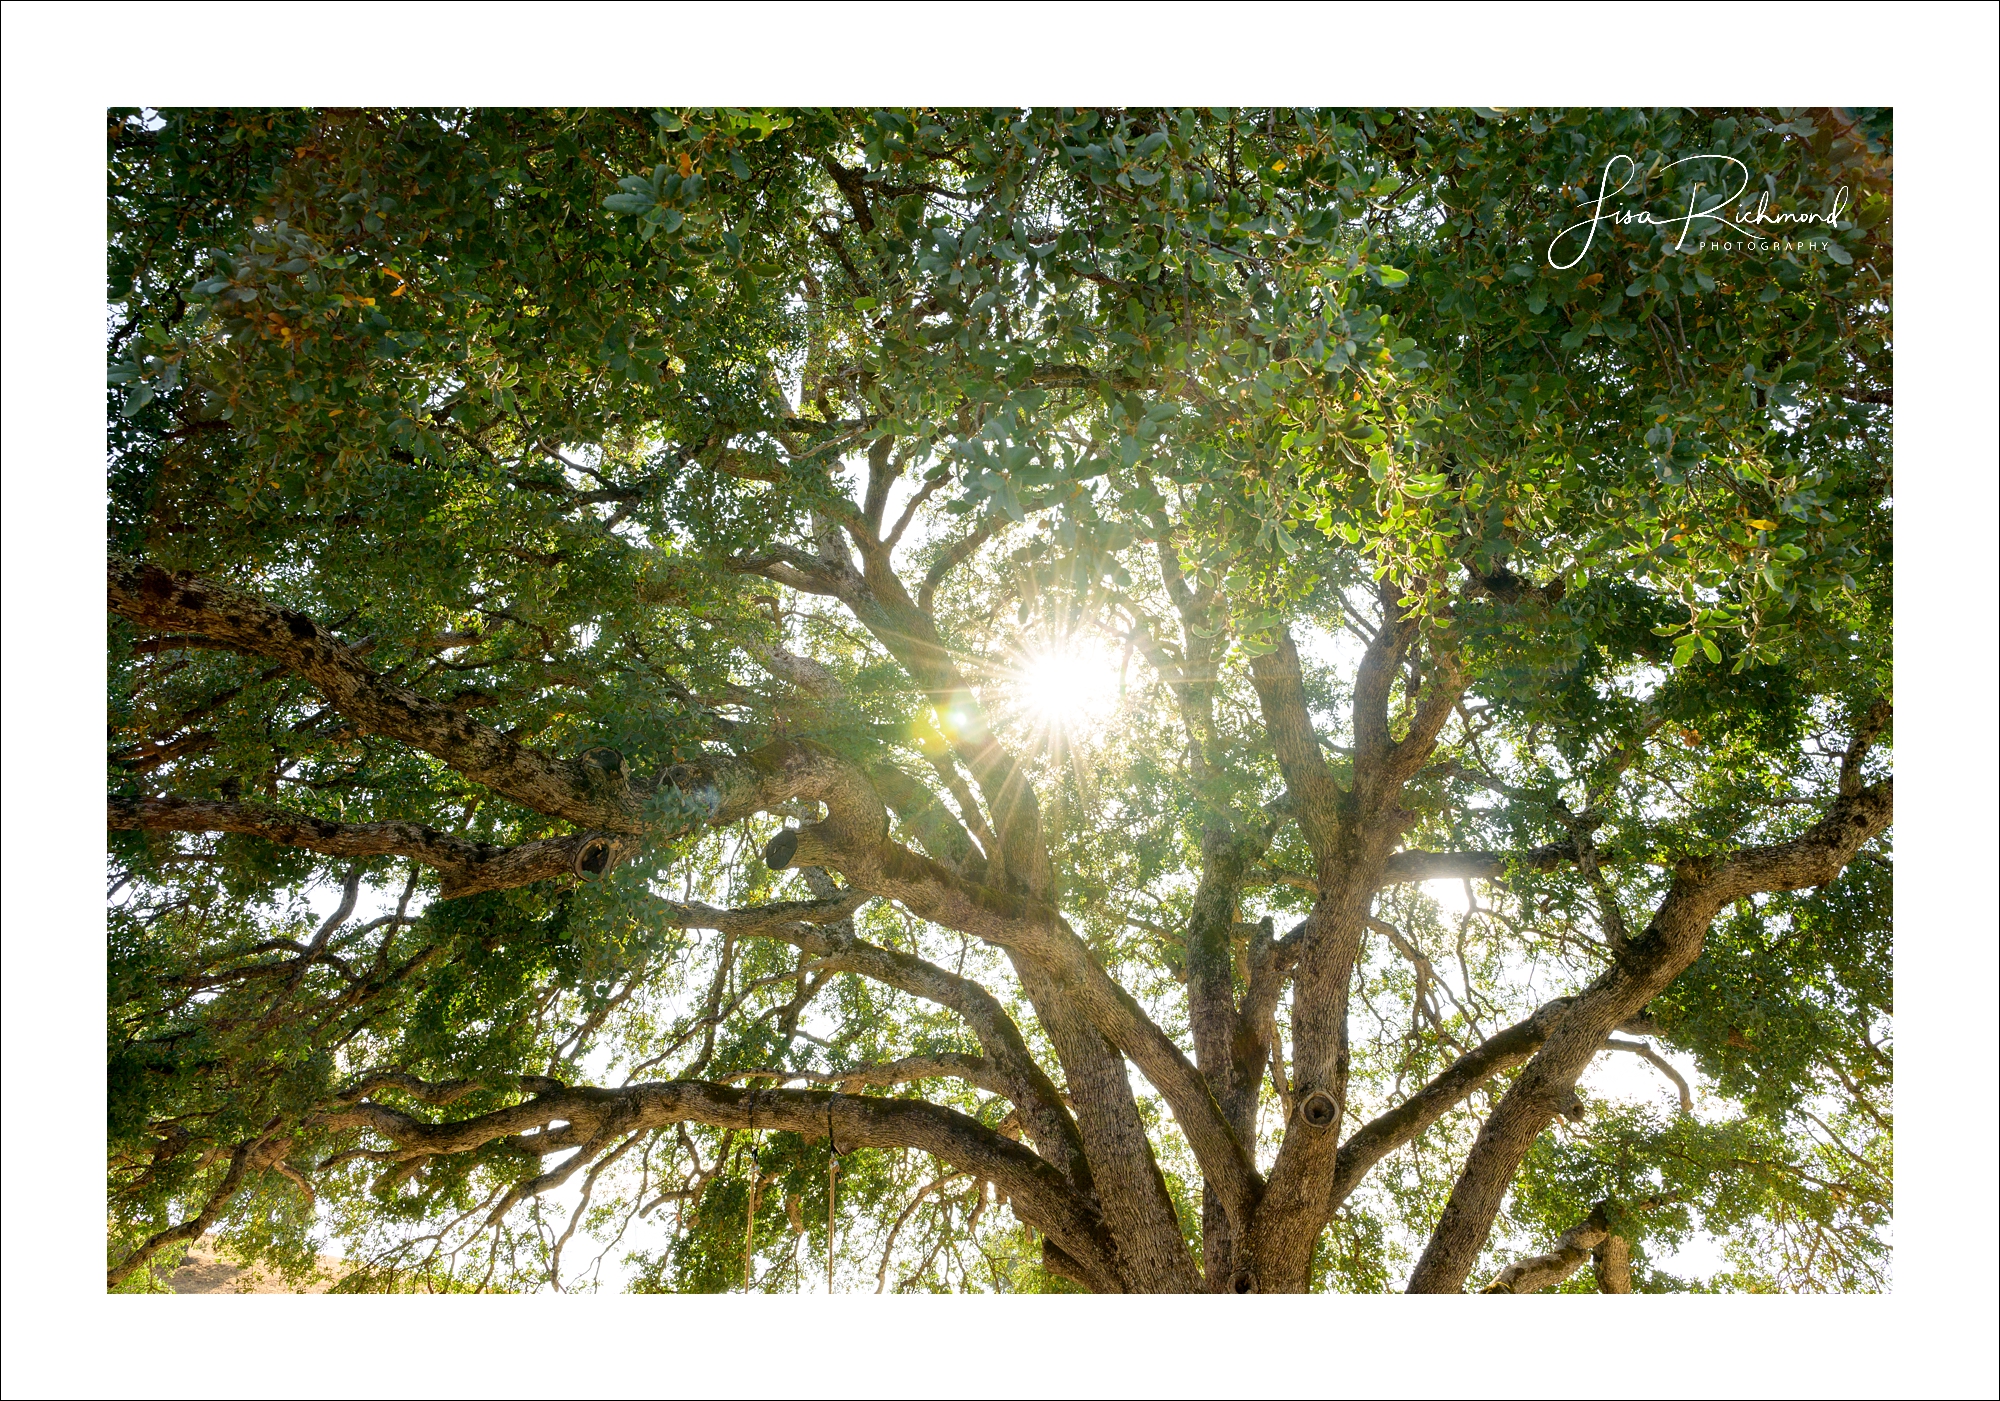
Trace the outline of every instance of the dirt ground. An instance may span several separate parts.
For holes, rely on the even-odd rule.
[[[326,1293],[348,1269],[346,1263],[327,1255],[318,1257],[319,1277],[303,1287],[294,1289],[260,1268],[245,1269],[217,1254],[213,1238],[204,1236],[192,1245],[185,1261],[169,1281],[174,1292],[180,1294],[253,1294]]]

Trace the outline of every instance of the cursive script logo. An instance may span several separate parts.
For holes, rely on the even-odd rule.
[[[1757,230],[1742,225],[1823,224],[1831,232],[1850,203],[1846,186],[1836,191],[1827,212],[1796,213],[1770,210],[1770,193],[1761,193],[1754,207],[1741,206],[1752,178],[1748,165],[1730,156],[1718,154],[1688,156],[1659,167],[1660,172],[1697,161],[1720,161],[1741,175],[1732,191],[1716,194],[1706,181],[1697,181],[1689,188],[1686,209],[1664,216],[1644,208],[1606,209],[1613,198],[1625,192],[1639,175],[1639,166],[1632,157],[1620,154],[1607,161],[1590,217],[1560,231],[1550,243],[1547,255],[1550,266],[1563,271],[1574,267],[1589,253],[1600,224],[1680,227],[1673,246],[1676,251],[1682,250],[1696,221],[1712,221],[1756,240]],[[1557,261],[1558,245],[1581,230],[1582,245],[1569,261]],[[1614,188],[1612,182],[1622,162],[1623,174]],[[1713,201],[1703,205],[1705,189]],[[1732,218],[1719,211],[1734,209]]]

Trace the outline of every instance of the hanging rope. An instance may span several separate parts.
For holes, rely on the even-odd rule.
[[[830,1094],[828,1102],[829,1148],[827,1242],[827,1288],[830,1296],[834,1291],[834,1270],[836,1179],[839,1157],[834,1134],[833,1112],[834,1098]]]

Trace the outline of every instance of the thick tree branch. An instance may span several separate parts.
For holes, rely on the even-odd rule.
[[[988,862],[972,835],[926,787],[891,764],[875,764],[865,770],[870,781],[904,827],[918,839],[927,854],[968,879],[984,884]]]
[[[1300,660],[1288,627],[1276,630],[1274,650],[1252,658],[1251,671],[1266,730],[1293,801],[1294,812],[1316,857],[1324,862],[1334,843],[1340,820],[1341,794],[1326,764],[1305,695]]]
[[[1410,716],[1405,737],[1392,745],[1384,759],[1380,780],[1384,786],[1399,787],[1417,774],[1432,753],[1438,736],[1463,697],[1465,688],[1464,672],[1456,657],[1448,653],[1434,653],[1426,688]]]
[[[862,771],[815,744],[784,743],[767,746],[739,760],[714,760],[669,771],[667,779],[720,824],[803,797],[826,804],[827,819],[776,837],[765,855],[772,867],[815,865],[838,871],[859,889],[900,902],[919,916],[1002,947],[1046,972],[1099,1031],[1134,1062],[1169,1102],[1209,1180],[1215,1184],[1233,1218],[1247,1221],[1261,1187],[1254,1166],[1204,1078],[1127,992],[1113,981],[1056,910],[1041,902],[970,882],[934,862],[887,840],[884,805]]]
[[[1389,758],[1395,746],[1390,727],[1389,702],[1406,652],[1417,631],[1416,621],[1405,614],[1394,591],[1383,589],[1384,620],[1364,650],[1357,670],[1352,702],[1357,782],[1371,780]]]
[[[532,809],[583,826],[630,834],[642,829],[639,804],[626,785],[579,760],[557,760],[529,748],[449,707],[378,677],[312,619],[243,590],[189,573],[172,573],[113,555],[108,560],[107,581],[110,610],[152,630],[198,634],[282,662],[313,684],[355,725],[430,753],[463,774]]]
[[[1862,766],[1866,755],[1892,719],[1892,707],[1887,700],[1876,702],[1860,720],[1847,748],[1843,753],[1839,781],[1839,792],[1846,797],[1858,794],[1862,786]]]
[[[1457,672],[1449,661],[1438,664],[1431,692],[1415,710],[1407,737],[1400,744],[1390,735],[1388,697],[1418,625],[1385,590],[1385,621],[1369,640],[1359,669],[1353,703],[1355,742],[1353,786],[1343,790],[1331,776],[1309,713],[1296,649],[1288,632],[1280,628],[1273,651],[1252,660],[1252,674],[1269,734],[1315,863],[1313,911],[1273,954],[1293,963],[1294,1110],[1267,1185],[1250,1245],[1266,1281],[1247,1280],[1234,1288],[1300,1288],[1309,1273],[1312,1243],[1326,1216],[1328,1192],[1338,1168],[1339,1131],[1344,1113],[1350,1065],[1347,1013],[1354,965],[1391,849],[1413,817],[1397,803],[1405,780],[1420,768],[1456,699]]]
[[[1327,1210],[1337,1210],[1376,1163],[1393,1151],[1418,1137],[1443,1115],[1497,1075],[1524,1063],[1543,1044],[1569,1000],[1560,998],[1543,1006],[1528,1018],[1505,1029],[1466,1053],[1403,1103],[1363,1125],[1341,1145]]]
[[[819,699],[837,701],[844,697],[845,689],[837,677],[822,664],[777,647],[768,646],[754,639],[748,639],[741,644],[769,673],[798,690]]]
[[[1165,1093],[1201,1158],[1231,1184],[1231,1209],[1247,1210],[1255,1195],[1255,1173],[1202,1079],[1173,1044],[1104,973],[1057,915],[1022,924],[1000,918],[1009,928],[1043,936],[1037,941],[1000,941],[1058,1054],[1104,1210],[1131,1267],[1158,1289],[1192,1289],[1197,1279],[1118,1050],[1123,1049]],[[987,845],[987,883],[955,891],[945,883],[946,904],[971,890],[1031,901],[1046,911],[1055,885],[1035,793],[1024,768],[1001,743],[931,616],[912,600],[883,550],[863,551],[861,575],[844,566],[788,570],[840,600],[926,692],[951,747],[980,789],[996,840]],[[877,874],[862,873],[874,858],[860,849],[839,861],[800,855],[802,862],[837,867],[856,884],[890,895],[880,878],[895,875],[905,890],[893,895],[927,918],[978,934],[934,909],[908,900],[936,887],[897,863],[922,860],[876,835]],[[978,918],[990,929],[998,912],[988,907]],[[961,911],[977,911],[980,901],[956,901]],[[956,881],[951,872],[933,862],[923,864]],[[1106,1020],[1132,1034],[1123,1040]],[[765,577],[781,578],[779,569],[765,568]]]
[[[1560,1284],[1611,1237],[1606,1211],[1609,1203],[1599,1202],[1585,1220],[1565,1231],[1551,1251],[1516,1262],[1506,1267],[1480,1292],[1484,1294],[1533,1294]],[[1623,1292],[1629,1292],[1629,1252],[1627,1259],[1627,1288]]]
[[[1199,1069],[1215,1093],[1239,1141],[1252,1140],[1268,1040],[1238,1048],[1240,1022],[1234,988],[1233,948],[1237,907],[1244,871],[1271,839],[1233,831],[1225,819],[1210,822],[1203,834],[1201,876],[1194,895],[1184,940],[1190,1021]],[[1221,1291],[1235,1268],[1230,1215],[1214,1185],[1204,1189],[1203,1218],[1204,1271],[1210,1291]],[[1193,746],[1203,743],[1199,732],[1189,735]]]
[[[810,1138],[831,1138],[842,1152],[864,1147],[921,1149],[997,1183],[1022,1221],[1049,1236],[1092,1274],[1092,1287],[1111,1293],[1126,1287],[1121,1260],[1098,1212],[1057,1170],[1027,1149],[958,1112],[917,1100],[865,1098],[822,1091],[744,1090],[703,1081],[667,1081],[609,1089],[577,1087],[549,1090],[510,1108],[456,1122],[428,1123],[369,1100],[327,1114],[320,1125],[328,1129],[367,1129],[390,1140],[404,1159],[468,1152],[499,1140],[532,1157],[609,1142],[629,1134],[691,1121],[713,1127],[791,1132]],[[566,1168],[592,1155],[585,1151]]]
[[[861,941],[846,921],[869,896],[855,891],[835,901],[774,905],[741,912],[658,900],[654,908],[662,921],[683,928],[710,928],[741,937],[769,937],[788,943],[814,958],[821,969],[858,974],[957,1012],[976,1037],[1004,1087],[996,1091],[1014,1102],[1026,1132],[1042,1154],[1087,1195],[1092,1191],[1091,1172],[1078,1131],[1057,1090],[1031,1054],[1017,1026],[998,1001],[979,984],[914,956]]]
[[[1594,1248],[1592,1254],[1594,1271],[1600,1292],[1610,1294],[1631,1294],[1633,1290],[1631,1266],[1631,1241],[1625,1236],[1610,1234]]]
[[[107,825],[112,830],[222,832],[251,836],[332,856],[355,858],[386,856],[407,859],[436,870],[442,878],[441,896],[448,899],[579,874],[598,875],[621,862],[635,845],[630,839],[599,833],[584,833],[506,847],[471,841],[410,822],[336,823],[274,805],[197,800],[171,797],[107,799]]]

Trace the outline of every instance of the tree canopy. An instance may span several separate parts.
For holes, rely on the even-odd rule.
[[[341,1289],[1341,1291],[1881,1289],[1889,1278],[1891,131],[1885,111],[1852,110],[146,110],[109,114],[109,1283],[149,1290],[198,1235],[297,1275],[329,1244],[356,1267]],[[1590,1091],[1602,1056],[1658,1074],[1659,1101]],[[1721,1243],[1723,1269],[1678,1276],[1664,1262],[1698,1231]]]

